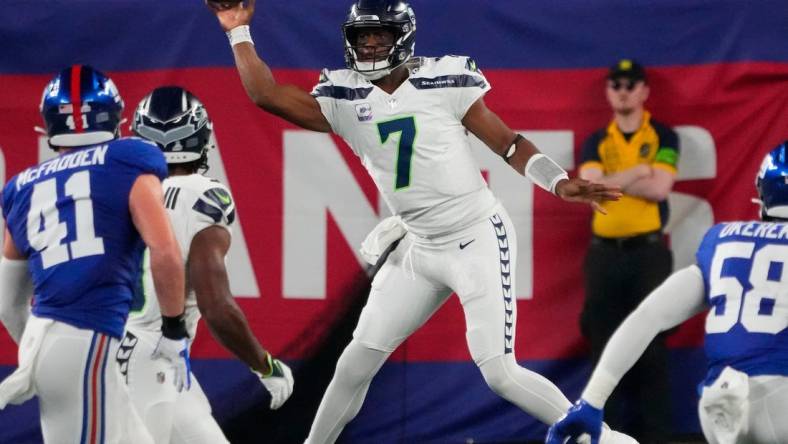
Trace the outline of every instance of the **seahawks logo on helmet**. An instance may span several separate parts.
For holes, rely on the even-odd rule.
[[[138,136],[156,143],[163,152],[168,164],[187,163],[203,159],[203,166],[206,161],[212,132],[212,123],[204,106],[197,97],[185,89],[175,86],[168,86],[155,89],[140,102],[135,112],[131,130]]]

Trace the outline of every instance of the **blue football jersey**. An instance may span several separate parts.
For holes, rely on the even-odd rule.
[[[8,229],[18,250],[27,257],[34,286],[33,315],[54,319],[81,328],[91,329],[116,337],[121,337],[134,291],[140,276],[144,244],[132,221],[129,206],[129,196],[133,183],[141,174],[153,174],[162,179],[167,176],[167,167],[162,152],[153,144],[134,138],[126,138],[95,146],[80,148],[24,170],[9,181],[3,190],[2,207]]]
[[[697,264],[701,268],[704,280],[706,302],[710,307],[705,326],[705,347],[709,368],[705,383],[710,385],[727,365],[752,376],[763,375],[788,375],[788,265],[788,223],[764,222],[748,222],[733,222],[716,225],[707,232],[696,254]]]

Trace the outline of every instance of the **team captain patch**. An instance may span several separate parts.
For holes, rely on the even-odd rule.
[[[371,104],[367,103],[363,103],[355,105],[355,109],[359,122],[364,122],[373,120],[372,108]]]

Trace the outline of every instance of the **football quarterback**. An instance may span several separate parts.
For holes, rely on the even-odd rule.
[[[487,186],[472,155],[467,130],[475,135],[512,167],[544,189],[566,200],[592,204],[620,197],[618,189],[567,177],[566,172],[525,138],[513,132],[485,105],[484,96],[492,87],[471,58],[462,56],[416,57],[414,51],[417,22],[413,9],[403,0],[360,0],[353,3],[342,28],[347,69],[323,70],[311,94],[290,85],[280,85],[255,51],[249,27],[256,1],[228,8],[212,7],[230,41],[240,76],[250,98],[261,108],[306,129],[337,134],[345,140],[364,165],[393,214],[401,220],[403,237],[375,276],[369,298],[350,343],[340,356],[335,374],[323,398],[306,442],[314,444],[335,442],[344,427],[359,411],[372,378],[397,346],[431,317],[454,291],[458,295],[466,316],[468,347],[486,382],[495,392],[549,425],[559,417],[571,404],[551,382],[517,364],[514,357],[516,312],[514,268],[517,259],[515,230],[506,211]]]

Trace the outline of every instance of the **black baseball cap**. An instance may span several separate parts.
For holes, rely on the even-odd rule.
[[[647,81],[645,70],[641,64],[631,59],[622,59],[612,66],[611,65],[607,78],[610,80],[615,80],[621,78],[626,78],[635,82],[638,81]]]

